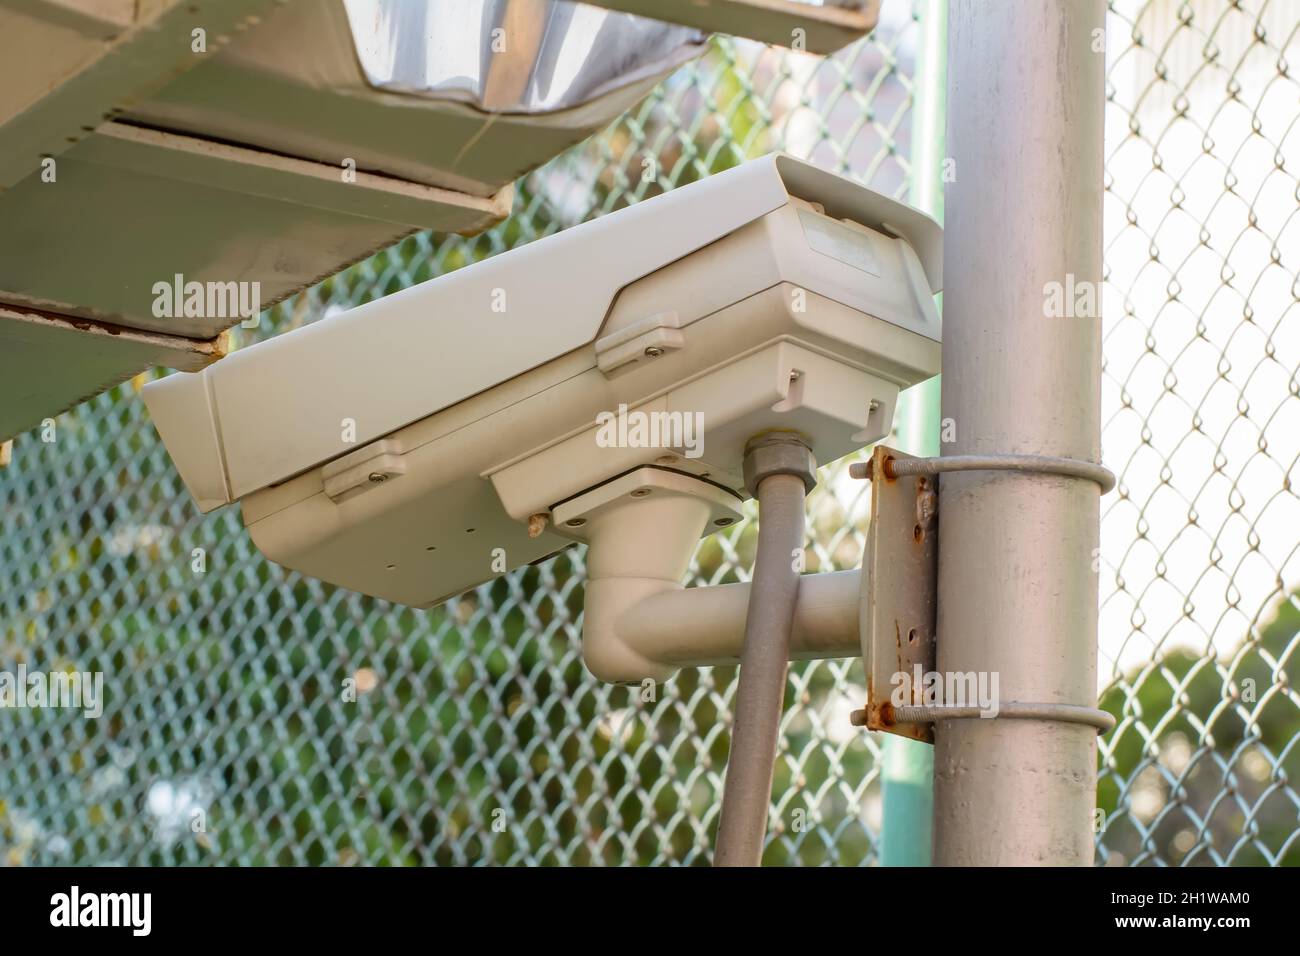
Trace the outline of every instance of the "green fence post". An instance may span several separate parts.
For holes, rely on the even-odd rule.
[[[942,222],[945,141],[947,0],[917,0],[921,13],[913,96],[910,203]],[[886,735],[883,748],[882,795],[883,805],[880,860],[883,866],[926,866],[930,865],[933,798],[933,746],[893,735]],[[940,385],[938,377],[908,390],[899,411],[898,439],[901,449],[915,455],[934,456],[939,454]]]

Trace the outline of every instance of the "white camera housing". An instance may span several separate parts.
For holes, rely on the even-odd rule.
[[[787,156],[776,153],[230,355],[199,373],[177,373],[145,387],[144,399],[182,478],[204,512],[241,500],[245,524],[260,551],[279,564],[357,591],[422,608],[583,540],[586,522],[573,503],[598,488],[596,508],[618,494],[682,493],[682,481],[701,490],[700,522],[710,531],[734,518],[744,497],[742,467],[745,440],[765,430],[800,432],[824,464],[888,435],[899,391],[939,371],[940,326],[933,298],[942,277],[940,226],[917,210]],[[658,445],[635,441],[646,422],[662,423]]]

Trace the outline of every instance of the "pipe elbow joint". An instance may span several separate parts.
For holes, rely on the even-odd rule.
[[[586,588],[582,640],[584,664],[595,677],[608,683],[639,684],[647,680],[661,683],[677,673],[677,667],[652,660],[630,642],[624,624],[627,614],[645,599],[664,592],[681,589],[681,583],[657,578],[613,577],[589,581]]]

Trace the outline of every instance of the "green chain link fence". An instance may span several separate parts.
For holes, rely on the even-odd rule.
[[[721,796],[735,668],[686,670],[644,701],[640,690],[598,684],[581,665],[582,554],[574,551],[504,577],[431,611],[415,611],[333,588],[265,562],[245,536],[235,508],[199,517],[149,423],[133,381],[60,416],[48,443],[40,430],[20,437],[0,481],[0,667],[104,672],[106,706],[98,721],[54,709],[0,710],[0,863],[15,864],[706,864]],[[1300,637],[1297,466],[1300,407],[1297,289],[1300,102],[1287,59],[1300,60],[1292,3],[1114,1],[1108,26],[1105,456],[1122,485],[1103,505],[1102,608],[1103,701],[1122,721],[1101,743],[1099,862],[1296,862],[1299,712],[1285,669]],[[876,34],[827,60],[722,38],[607,130],[522,181],[510,220],[476,238],[417,235],[267,312],[258,331],[238,330],[236,345],[286,331],[779,148],[906,198],[917,49],[928,0],[887,2]],[[866,691],[857,660],[793,665],[778,761],[767,864],[873,864],[879,852],[881,742],[847,722]],[[867,501],[843,463],[826,469],[809,505],[808,571],[850,569],[860,561]],[[750,522],[706,539],[693,563],[694,584],[744,580],[753,557],[754,530]]]

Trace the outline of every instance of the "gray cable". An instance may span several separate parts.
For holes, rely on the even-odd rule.
[[[783,709],[791,632],[800,582],[793,555],[803,547],[806,483],[795,474],[777,474],[762,478],[757,487],[759,506],[758,546],[749,598],[731,741],[715,855],[714,866],[760,866],[768,818],[780,721]]]

